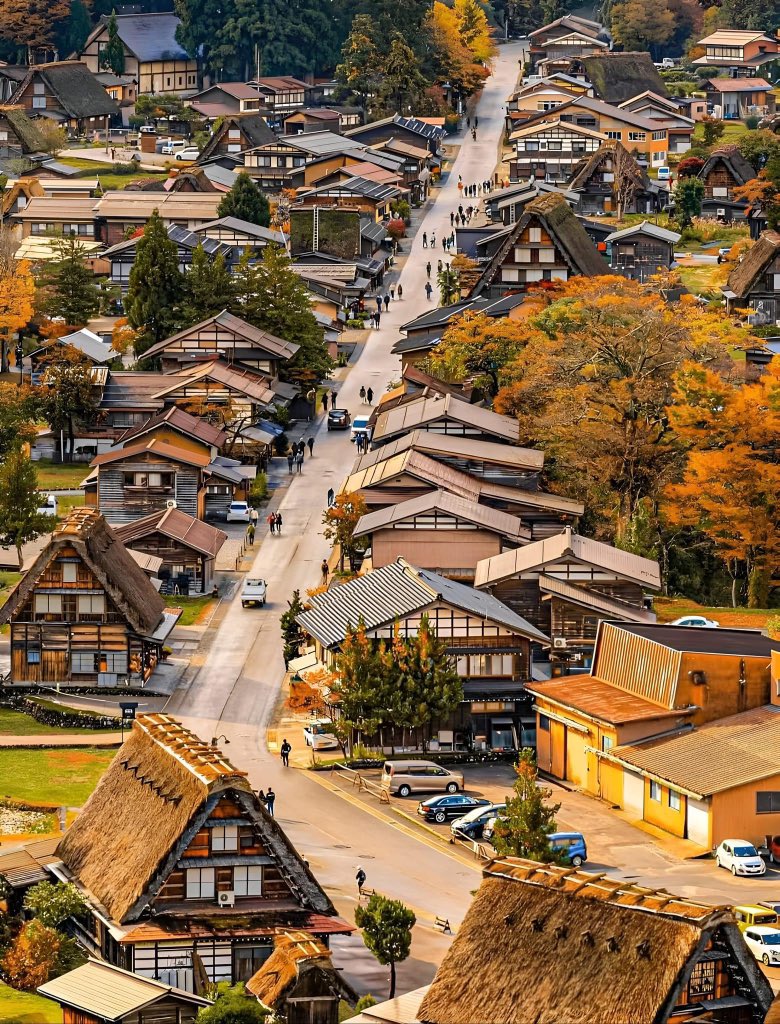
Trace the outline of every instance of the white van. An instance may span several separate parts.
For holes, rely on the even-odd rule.
[[[365,438],[366,442],[370,442],[372,430],[369,426],[370,415],[361,415],[353,417],[350,438],[351,442],[355,442],[357,437],[361,435]]]
[[[37,512],[39,515],[52,517],[56,518],[58,514],[58,504],[56,495],[52,494],[45,496],[41,495]]]

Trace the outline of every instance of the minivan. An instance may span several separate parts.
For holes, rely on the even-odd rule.
[[[548,838],[550,846],[554,852],[566,857],[571,865],[578,867],[587,860],[587,849],[584,837],[581,833],[572,832],[551,833]]]
[[[391,793],[405,798],[413,793],[428,792],[440,792],[455,793],[464,788],[463,773],[451,771],[430,761],[420,760],[408,761],[385,761],[380,785]]]
[[[763,926],[778,927],[778,915],[771,909],[757,905],[740,905],[732,908],[739,929],[744,932],[748,927],[759,926]]]

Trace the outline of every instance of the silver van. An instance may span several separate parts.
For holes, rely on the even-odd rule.
[[[391,793],[406,797],[413,793],[432,792],[440,792],[455,793],[464,788],[464,779],[462,773],[449,770],[430,761],[420,760],[410,761],[385,761],[380,784]]]

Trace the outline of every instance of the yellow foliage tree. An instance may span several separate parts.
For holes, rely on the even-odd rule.
[[[13,336],[32,319],[34,312],[35,285],[32,275],[29,261],[23,260],[3,265],[0,269],[0,372],[8,373],[8,354]]]
[[[437,56],[441,78],[448,80],[455,90],[464,95],[470,95],[480,87],[488,76],[489,70],[485,65],[491,58],[494,46],[484,13],[477,4],[477,9],[482,18],[470,16],[465,20],[467,13],[461,2],[461,11],[436,0],[431,8],[427,22],[428,32]]]
[[[13,987],[22,990],[34,990],[39,986],[47,982],[57,963],[62,944],[62,938],[56,930],[46,926],[36,919],[26,923],[18,934],[2,963],[4,974]]]

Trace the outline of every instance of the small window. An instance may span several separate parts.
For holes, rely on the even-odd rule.
[[[77,563],[62,563],[62,583],[77,583],[78,568]]]
[[[537,226],[535,227],[533,226],[529,228],[529,241],[532,243],[541,243],[541,228]]]
[[[233,870],[233,890],[237,896],[262,896],[262,866],[249,865],[247,866],[236,866]]]
[[[661,803],[661,788],[660,784],[654,781],[650,781],[650,800]]]
[[[550,730],[550,720],[547,716],[539,714],[538,723],[540,731],[549,732]]]
[[[780,813],[780,792],[776,791],[766,791],[756,793],[756,813],[760,814],[767,813]]]
[[[79,616],[86,615],[102,615],[105,611],[105,598],[103,594],[95,595],[88,595],[80,594],[78,597],[78,612]]]
[[[43,82],[35,82],[33,85],[33,93],[36,95],[41,95],[45,93],[45,86]]]
[[[61,594],[50,594],[43,592],[35,593],[34,605],[35,615],[54,614],[61,614],[62,606]]]
[[[238,847],[238,826],[234,825],[216,827],[211,830],[211,848],[213,852],[237,851]]]
[[[27,664],[40,664],[41,660],[41,655],[40,650],[28,649],[27,654]]]
[[[679,793],[670,790],[669,795],[669,806],[671,810],[678,811],[681,809],[681,797]]]
[[[204,899],[213,898],[215,894],[215,868],[186,869],[186,899]]]
[[[614,746],[614,741],[612,737],[604,735],[601,740],[602,751],[608,751]]]

